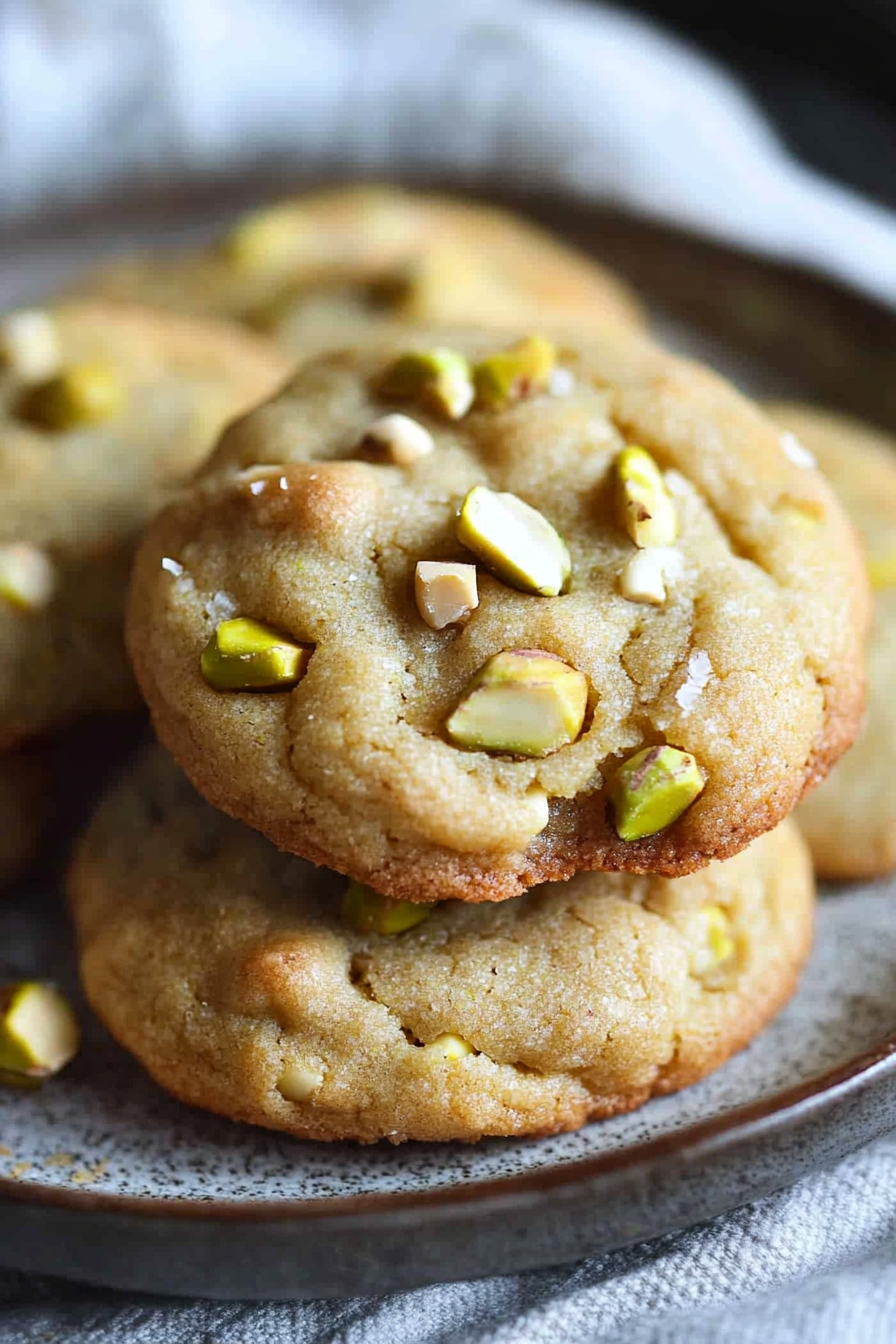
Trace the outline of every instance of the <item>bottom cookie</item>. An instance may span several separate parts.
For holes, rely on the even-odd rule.
[[[104,802],[78,848],[68,881],[86,993],[97,1014],[163,1087],[185,1101],[239,1120],[319,1140],[476,1140],[487,1135],[545,1135],[627,1110],[697,1080],[747,1043],[789,998],[810,944],[814,893],[808,857],[796,827],[787,822],[734,858],[679,880],[628,874],[585,873],[498,904],[441,903],[421,922],[394,936],[355,930],[342,915],[346,879],[277,850],[260,835],[207,806],[158,747],[147,752]]]

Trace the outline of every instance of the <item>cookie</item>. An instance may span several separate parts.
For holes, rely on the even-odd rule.
[[[30,752],[0,755],[0,888],[19,876],[35,854],[46,814],[48,789],[47,762],[41,757]]]
[[[169,490],[194,470],[227,420],[273,391],[288,373],[288,361],[272,344],[227,326],[101,302],[74,302],[46,310],[17,312],[0,319],[0,698],[0,750],[92,711],[118,710],[136,701],[121,634],[124,596],[136,535]]]
[[[896,472],[896,438],[847,417],[803,405],[771,404],[768,411],[789,436],[790,451],[811,453],[835,489],[860,532],[867,551],[874,598],[874,616],[868,648],[869,697],[865,722],[856,744],[822,787],[801,805],[797,817],[808,840],[819,875],[829,878],[870,878],[896,869],[896,799],[892,786],[892,760],[896,755]]]
[[[440,904],[399,935],[362,932],[344,897],[345,879],[278,851],[260,836],[206,805],[158,747],[107,797],[78,849],[68,884],[80,941],[82,982],[94,1011],[162,1086],[186,1102],[244,1121],[315,1139],[474,1140],[486,1135],[550,1134],[621,1112],[697,1080],[750,1040],[791,995],[811,938],[813,887],[805,846],[789,821],[733,859],[676,882],[653,876],[581,874],[568,883],[546,885],[500,905]]]
[[[862,710],[862,637],[867,620],[864,566],[851,528],[821,475],[787,459],[772,423],[720,379],[643,341],[609,339],[579,355],[568,349],[549,376],[554,393],[527,392],[499,409],[478,406],[453,420],[413,399],[384,396],[401,350],[330,355],[308,364],[278,398],[230,427],[197,485],[154,520],[137,559],[127,621],[133,663],[162,740],[210,802],[265,832],[278,845],[402,899],[501,900],[583,868],[682,874],[737,851],[781,820],[853,740]],[[656,473],[654,529],[672,523],[668,546],[632,543],[643,523],[629,513],[621,477],[633,442]],[[432,629],[416,565],[456,566],[458,606],[445,629]],[[653,605],[631,575],[644,557],[665,574],[666,600]],[[482,389],[494,338],[470,336],[463,343]],[[433,448],[399,466],[388,458],[421,435]],[[384,444],[382,414],[417,426]],[[507,736],[519,706],[533,740]],[[482,712],[512,721],[482,727]],[[542,597],[547,577],[563,595]],[[487,510],[470,520],[471,498]],[[464,578],[475,588],[463,610]]]
[[[618,278],[539,227],[502,210],[452,198],[410,192],[393,187],[364,186],[329,189],[288,200],[244,218],[223,239],[183,254],[128,257],[84,280],[87,291],[188,311],[240,320],[276,336],[293,354],[302,355],[378,337],[396,324],[472,323],[498,327],[539,323],[575,329],[599,325],[641,326],[639,303]]]

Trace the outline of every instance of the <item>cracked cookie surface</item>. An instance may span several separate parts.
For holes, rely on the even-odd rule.
[[[122,1045],[136,1055],[159,1083],[184,1101],[245,1121],[314,1139],[475,1140],[486,1135],[549,1134],[626,1110],[697,1080],[749,1041],[790,996],[811,939],[813,886],[804,844],[790,821],[733,859],[681,880],[625,874],[580,874],[568,883],[546,885],[500,905],[440,904],[415,928],[393,937],[353,931],[339,916],[344,879],[278,851],[262,837],[207,806],[160,748],[153,748],[106,799],[79,846],[68,884],[80,940],[82,978],[90,1003]]]
[[[414,406],[384,404],[374,389],[401,346],[313,360],[276,399],[230,428],[197,484],[155,520],[139,553],[129,606],[129,643],[136,671],[161,738],[209,801],[265,832],[278,845],[403,899],[502,900],[533,884],[592,868],[683,873],[736,852],[785,816],[853,739],[862,705],[861,644],[867,618],[865,574],[852,530],[821,476],[788,460],[768,419],[721,380],[638,339],[608,340],[564,354],[563,394],[531,396],[503,410],[474,410],[452,422]],[[415,563],[475,559],[456,538],[457,510],[469,489],[482,483],[514,494],[543,513],[569,546],[572,570],[567,593],[553,598],[517,591],[478,567],[478,604],[462,625],[432,630],[414,605]],[[555,654],[587,677],[589,705],[578,739],[537,760],[463,749],[447,739],[446,722],[473,677],[494,654],[515,648]],[[643,445],[666,473],[678,521],[676,576],[663,606],[630,601],[619,590],[622,571],[636,550],[616,517],[613,466],[626,442]],[[702,794],[676,821],[646,838],[620,840],[608,798],[619,765],[639,750],[665,743],[693,755],[706,779]],[[294,688],[253,694],[215,690],[201,676],[200,657],[218,622],[235,615],[265,622],[314,653]],[[405,468],[365,459],[357,445],[383,410],[405,411],[425,424],[436,446]],[[495,338],[478,335],[452,341],[477,359],[495,349]]]
[[[302,356],[386,333],[396,324],[474,323],[494,327],[537,322],[571,327],[605,325],[633,328],[642,325],[640,306],[621,280],[543,229],[509,212],[467,201],[385,187],[365,186],[330,189],[287,200],[245,218],[225,238],[189,253],[127,257],[84,279],[86,292],[243,321],[276,337],[293,354]]]
[[[860,532],[866,549],[872,584],[874,613],[867,653],[868,701],[865,721],[857,741],[829,779],[798,809],[797,818],[808,840],[820,876],[843,879],[875,877],[896,868],[896,796],[892,786],[896,741],[896,482],[896,438],[850,418],[810,406],[782,403],[767,408],[775,421],[814,455]]]
[[[0,357],[0,686],[0,747],[6,747],[91,712],[123,709],[137,702],[122,640],[124,597],[135,539],[143,525],[172,489],[194,470],[227,420],[272,392],[286,377],[290,365],[273,345],[227,326],[108,303],[77,301],[3,319],[9,348]]]

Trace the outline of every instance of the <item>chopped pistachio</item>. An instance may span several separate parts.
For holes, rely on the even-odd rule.
[[[554,344],[539,336],[530,336],[518,342],[509,349],[488,356],[474,367],[473,374],[477,405],[489,409],[498,409],[536,393],[549,390],[552,376],[557,362],[557,352]]]
[[[424,1047],[429,1052],[442,1058],[447,1061],[454,1062],[474,1053],[474,1047],[461,1037],[450,1033],[442,1033],[431,1042]]]
[[[21,610],[30,611],[40,610],[50,602],[56,587],[56,572],[52,562],[45,552],[27,543],[13,543],[0,547],[0,598]]]
[[[820,501],[807,499],[800,499],[784,494],[777,502],[774,507],[775,514],[779,517],[795,523],[805,529],[813,529],[824,519],[824,508]]]
[[[245,690],[286,689],[298,684],[307,668],[313,650],[294,643],[270,625],[246,617],[221,621],[201,656],[201,674],[208,684],[218,690]]]
[[[699,912],[702,939],[699,946],[693,953],[691,959],[691,972],[697,976],[705,976],[733,958],[736,947],[730,915],[723,907],[717,904],[707,904]]]
[[[531,757],[544,756],[576,740],[582,727],[587,706],[587,681],[582,673],[552,654],[537,650],[514,650],[497,654],[490,658],[473,678],[446,725],[447,734],[455,744],[468,748]]]
[[[652,456],[643,449],[635,446],[628,446],[620,452],[616,460],[618,521],[637,547],[668,546],[675,540],[678,530],[677,514],[659,468]]]
[[[465,620],[479,604],[476,567],[471,564],[422,561],[417,563],[415,574],[415,597],[418,610],[423,620],[432,628],[438,630]]]
[[[370,888],[358,882],[352,882],[343,895],[340,914],[343,920],[359,932],[370,932],[388,936],[398,935],[416,926],[426,920],[434,908],[434,904],[420,903],[398,900],[378,894]]]
[[[665,583],[665,558],[668,554],[667,548],[652,547],[637,551],[627,562],[620,577],[620,590],[626,599],[633,602],[663,605],[666,601],[667,595]]]
[[[308,220],[301,217],[293,203],[255,211],[239,220],[220,242],[221,254],[234,268],[247,271],[278,270],[293,261],[299,261],[306,252],[310,226]]]
[[[521,591],[546,596],[556,596],[563,591],[571,573],[571,562],[566,545],[555,529],[541,513],[513,494],[496,492],[484,486],[476,486],[467,493],[460,510],[456,530],[457,539],[468,549],[498,578]]]
[[[548,825],[550,818],[550,804],[548,794],[539,784],[531,784],[528,789],[525,796],[525,800],[529,808],[531,819],[531,833],[533,837],[541,833]]]
[[[285,1064],[276,1084],[277,1089],[286,1100],[296,1102],[304,1102],[317,1091],[323,1082],[324,1075],[316,1067],[294,1062]]]
[[[59,1072],[76,1054],[81,1039],[76,1017],[66,998],[52,986],[36,981],[24,981],[0,988],[0,1071],[21,1079],[40,1079]]]
[[[60,343],[56,323],[48,312],[38,309],[23,309],[8,314],[0,320],[0,361],[8,366],[14,375],[25,382],[35,382],[48,379],[58,372],[62,360]]]
[[[868,565],[870,579],[873,590],[879,591],[891,587],[896,587],[896,550],[887,556],[872,558]]]
[[[676,821],[706,786],[704,776],[693,756],[679,749],[665,745],[645,749],[632,756],[621,765],[610,787],[610,796],[614,807],[616,830],[622,841],[634,841],[657,833]]]
[[[69,365],[54,377],[31,388],[22,399],[20,410],[22,418],[48,430],[63,432],[82,426],[99,424],[120,414],[126,403],[126,390],[114,369],[100,362]]]
[[[386,370],[378,384],[378,393],[386,399],[414,401],[433,412],[453,420],[461,419],[470,409],[475,395],[469,363],[459,352],[443,347],[436,347],[430,350],[408,352],[398,357]]]
[[[432,453],[435,447],[433,438],[429,431],[417,421],[400,413],[394,413],[381,417],[368,427],[361,441],[361,447],[372,446],[390,462],[401,467],[408,467],[421,458]]]

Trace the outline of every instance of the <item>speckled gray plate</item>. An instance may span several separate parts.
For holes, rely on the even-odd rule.
[[[221,1297],[321,1296],[359,1294],[563,1262],[684,1226],[756,1197],[835,1159],[896,1125],[896,884],[828,894],[820,912],[816,947],[795,1001],[752,1046],[709,1079],[680,1095],[655,1100],[634,1115],[594,1124],[575,1134],[532,1142],[486,1141],[475,1147],[408,1145],[401,1148],[303,1144],[191,1111],[166,1097],[87,1015],[85,1049],[63,1076],[39,1092],[0,1092],[0,1263],[128,1288]],[[639,223],[579,212],[561,220],[659,299],[665,331],[680,345],[704,354],[759,392],[809,394],[893,424],[892,379],[872,385],[869,364],[894,359],[896,324],[892,316],[822,283]],[[38,971],[76,991],[70,940],[50,872],[0,901],[0,979]],[[23,287],[72,255],[49,238],[2,254],[0,302],[22,298]],[[864,402],[856,381],[870,384]]]

